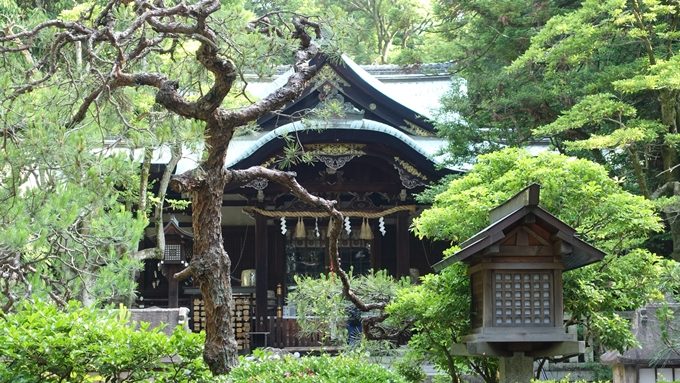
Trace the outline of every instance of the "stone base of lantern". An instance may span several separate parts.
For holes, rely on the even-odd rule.
[[[572,334],[565,332],[564,328],[558,327],[484,327],[475,329],[474,328],[472,333],[463,337],[463,343],[478,342],[509,343],[519,342],[522,343],[547,343],[576,341],[576,334]]]
[[[531,339],[523,341],[514,341],[506,343],[475,341],[471,341],[464,344],[455,344],[452,349],[453,355],[468,356],[494,356],[499,357],[499,383],[520,383],[529,382],[534,377],[533,373],[534,359],[539,357],[576,355],[585,351],[585,342],[572,340],[555,342],[537,342]]]
[[[499,359],[499,383],[516,383],[529,382],[534,377],[533,370],[533,362],[534,358],[518,352],[509,357]]]
[[[576,355],[585,351],[585,342],[576,340],[575,334],[569,334],[562,332],[541,331],[537,329],[532,329],[527,331],[506,331],[502,334],[490,334],[487,330],[483,333],[469,335],[463,338],[464,343],[455,345],[453,351],[455,355],[481,355],[505,357],[509,357],[519,352],[531,357],[561,356]]]

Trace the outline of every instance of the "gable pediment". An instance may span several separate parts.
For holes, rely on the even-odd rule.
[[[344,56],[336,62],[328,59],[325,55],[321,55],[314,59],[314,64],[323,66],[309,82],[307,89],[297,98],[285,106],[283,110],[275,114],[269,114],[258,120],[258,125],[264,130],[271,130],[288,123],[299,120],[319,106],[325,101],[334,100],[340,103],[345,111],[342,118],[355,114],[363,118],[388,125],[404,133],[415,136],[434,137],[436,133],[434,126],[430,120],[392,98],[382,86],[380,82],[372,77],[348,58]]]
[[[530,227],[527,225],[522,225],[510,230],[506,235],[491,252],[499,256],[512,257],[535,257],[539,256],[548,257],[552,257],[554,252],[554,247],[551,243],[550,234],[537,225]]]

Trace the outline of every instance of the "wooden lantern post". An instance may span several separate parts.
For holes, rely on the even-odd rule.
[[[463,338],[463,344],[455,346],[455,353],[462,355],[483,355],[500,357],[501,382],[513,383],[530,381],[533,376],[533,360],[537,357],[577,354],[582,351],[583,343],[577,341],[575,334],[566,333],[563,323],[563,296],[562,273],[601,260],[605,254],[576,236],[575,230],[539,206],[540,185],[533,184],[490,212],[490,225],[461,244],[461,250],[433,266],[437,272],[459,260],[467,264],[471,290],[471,333]]]
[[[193,240],[193,235],[179,227],[177,219],[173,216],[164,228],[165,246],[162,260],[160,261],[163,275],[168,279],[168,308],[176,308],[180,305],[178,303],[179,293],[179,281],[172,276],[187,266],[192,254]]]

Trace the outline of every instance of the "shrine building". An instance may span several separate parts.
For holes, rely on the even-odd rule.
[[[233,139],[227,152],[228,168],[242,169],[257,165],[297,172],[297,181],[314,195],[338,201],[338,208],[346,218],[340,244],[341,265],[356,275],[383,268],[396,277],[411,276],[415,281],[419,275],[431,272],[447,245],[418,239],[409,231],[412,218],[428,207],[416,201],[415,195],[444,176],[458,171],[440,167],[436,159],[445,142],[436,136],[431,117],[441,97],[451,86],[448,65],[423,65],[419,67],[375,66],[361,67],[345,57],[336,62],[319,56],[315,62],[322,67],[303,93],[278,113],[258,119],[256,131]],[[234,289],[236,332],[239,348],[245,351],[252,347],[253,334],[267,334],[258,344],[277,347],[295,346],[305,341],[295,337],[295,308],[286,305],[285,295],[295,287],[294,276],[317,276],[330,270],[327,250],[327,215],[299,201],[281,186],[259,179],[246,186],[224,190],[222,213],[224,246],[232,262],[231,278]],[[165,213],[166,246],[164,259],[148,259],[140,276],[138,307],[189,307],[190,327],[195,331],[203,330],[205,318],[200,292],[191,279],[179,282],[166,278],[183,267],[191,258],[191,207],[184,212]],[[248,89],[254,94],[265,94],[286,81],[287,72],[272,81],[252,80]],[[197,154],[186,152],[173,173],[180,174],[197,166]],[[300,152],[308,161],[286,162],[289,139],[301,145]],[[152,167],[153,177],[160,178],[168,161],[160,155]],[[155,247],[154,229],[150,228],[143,247]],[[169,190],[169,198],[183,198]]]

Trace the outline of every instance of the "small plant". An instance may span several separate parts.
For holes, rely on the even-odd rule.
[[[295,277],[296,289],[288,294],[288,302],[296,306],[298,317],[297,321],[303,334],[319,334],[324,342],[345,345],[348,341],[348,320],[352,315],[353,304],[343,296],[341,280],[336,276],[330,273],[329,275],[322,275],[317,278],[307,277]],[[409,285],[408,279],[403,278],[399,280],[392,277],[384,270],[372,271],[365,275],[355,276],[349,273],[351,284],[356,294],[365,302],[386,303],[393,299],[398,290]],[[359,313],[362,317],[379,314],[375,312]],[[352,336],[361,335],[360,331],[356,328]],[[360,339],[353,338],[351,343],[356,343]]]
[[[288,355],[282,355],[261,354],[256,359],[242,359],[240,365],[233,370],[227,377],[226,382],[231,383],[247,383],[256,382],[279,383],[333,383],[342,382],[365,383],[408,383],[405,379],[396,373],[388,370],[379,365],[367,362],[352,356],[342,355],[333,357],[326,355],[315,357],[306,357],[298,358]]]
[[[425,381],[426,375],[422,368],[420,360],[413,355],[407,353],[406,355],[397,361],[394,365],[394,369],[401,375],[409,382],[414,383],[419,383]]]

